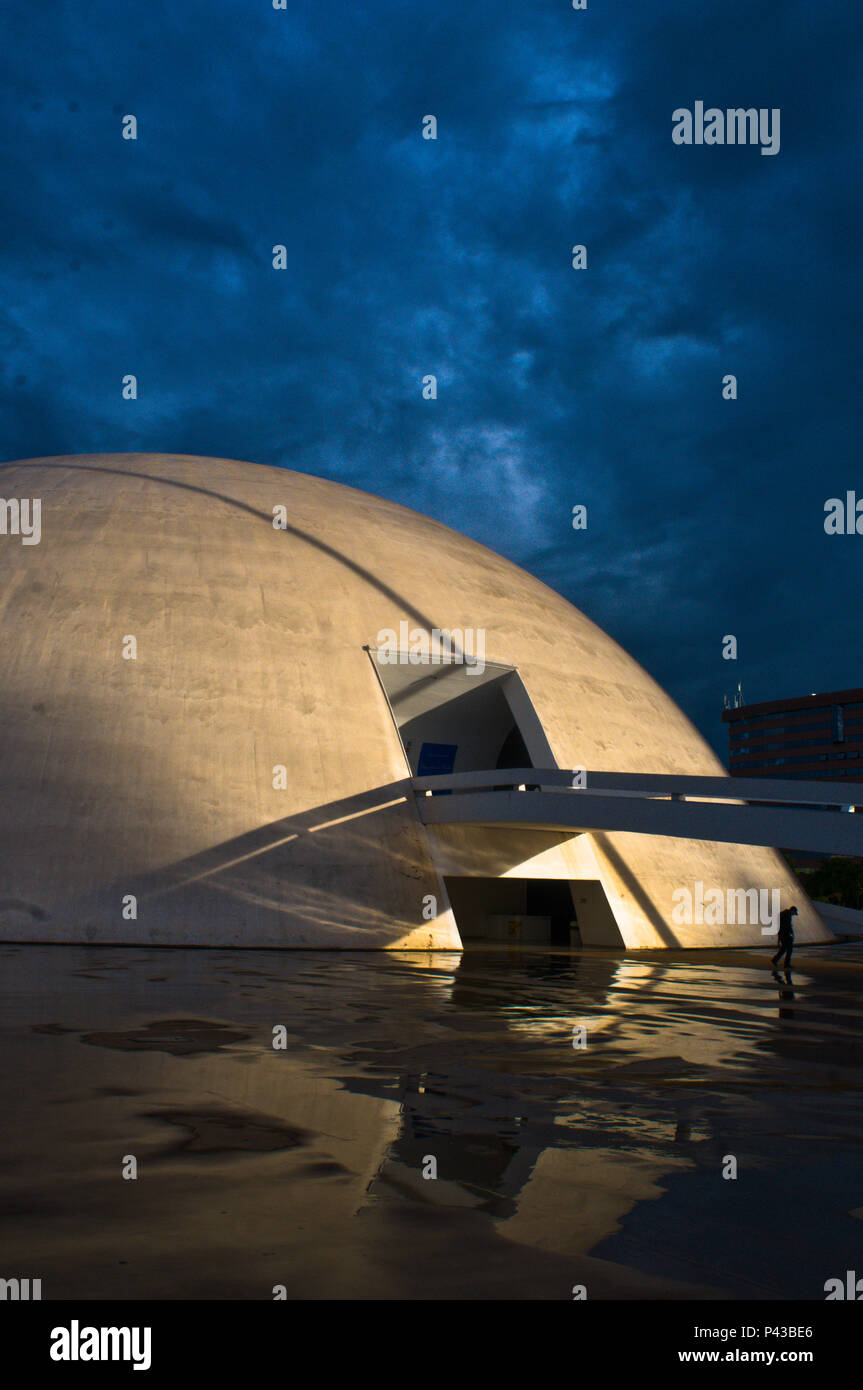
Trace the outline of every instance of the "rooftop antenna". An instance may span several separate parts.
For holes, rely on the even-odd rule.
[[[741,682],[738,682],[736,691],[734,695],[730,697],[727,695],[723,695],[723,708],[727,710],[732,708],[736,709],[741,708],[746,704],[743,695]]]

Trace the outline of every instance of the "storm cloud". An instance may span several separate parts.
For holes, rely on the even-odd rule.
[[[332,3],[206,0],[37,5],[15,1],[6,7],[1,86],[3,223],[0,251],[3,458],[133,449],[227,456],[317,473],[399,501],[474,536],[557,588],[619,640],[663,683],[721,753],[725,746],[718,708],[739,679],[751,701],[863,683],[857,641],[863,537],[824,535],[824,501],[863,486],[859,466],[859,123],[861,15],[839,3],[630,1],[574,11],[567,0]],[[757,147],[675,145],[671,113],[695,105],[781,110],[781,151],[765,160]],[[722,660],[723,635],[738,636],[739,660]],[[138,400],[121,399],[123,374],[137,375]],[[588,506],[587,530],[571,528],[573,505]],[[738,376],[738,400],[721,398],[725,374]],[[587,270],[571,268],[573,245],[587,246]],[[125,114],[136,115],[138,140],[121,139]],[[424,115],[436,115],[438,139],[421,139]],[[438,399],[422,399],[424,375],[437,376]],[[286,246],[287,269],[273,270],[274,245]]]

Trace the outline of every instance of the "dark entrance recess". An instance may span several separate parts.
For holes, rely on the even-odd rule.
[[[570,881],[558,879],[493,878],[447,875],[444,880],[460,934],[465,942],[473,939],[506,941],[511,935],[507,929],[507,918],[526,919],[524,937],[517,933],[514,939],[567,947],[572,944],[570,930],[577,920]],[[548,927],[544,932],[540,925],[544,918]]]
[[[397,662],[370,652],[413,776],[488,771],[521,767],[555,767],[554,757],[539,719],[518,672],[512,667],[487,663],[480,669],[449,660],[416,664],[403,652]]]
[[[568,881],[550,879],[548,880],[525,880],[527,915],[548,916],[551,921],[551,945],[570,945],[570,928],[576,917],[571,890]]]
[[[533,766],[532,762],[523,737],[517,725],[513,724],[500,749],[495,765],[496,769],[524,768]]]

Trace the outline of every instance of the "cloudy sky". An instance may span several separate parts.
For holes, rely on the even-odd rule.
[[[147,450],[236,457],[321,474],[399,501],[476,537],[557,588],[625,645],[669,690],[722,753],[721,697],[740,681],[749,701],[863,684],[859,618],[863,537],[824,535],[824,501],[863,486],[860,464],[861,11],[837,0],[591,0],[583,13],[566,0],[291,0],[279,11],[267,0],[87,0],[87,4],[6,0],[0,73],[2,191],[0,403],[3,457]],[[781,109],[781,150],[674,145],[671,113],[700,99],[708,106]],[[138,376],[139,400],[121,400],[121,376]],[[573,244],[588,246],[588,270],[572,270]],[[739,399],[722,400],[724,374],[737,374]],[[722,660],[723,635],[738,637],[738,661]],[[422,400],[424,374],[438,376],[438,400]],[[571,528],[574,504],[588,506],[587,530]],[[137,141],[120,137],[125,114],[138,118]],[[422,140],[422,117],[437,117],[438,140]],[[286,245],[287,270],[273,270],[273,245]]]

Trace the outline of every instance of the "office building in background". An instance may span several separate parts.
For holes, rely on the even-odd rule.
[[[863,687],[745,705],[739,685],[738,691],[722,711],[722,719],[729,726],[728,769],[733,776],[863,781]]]

